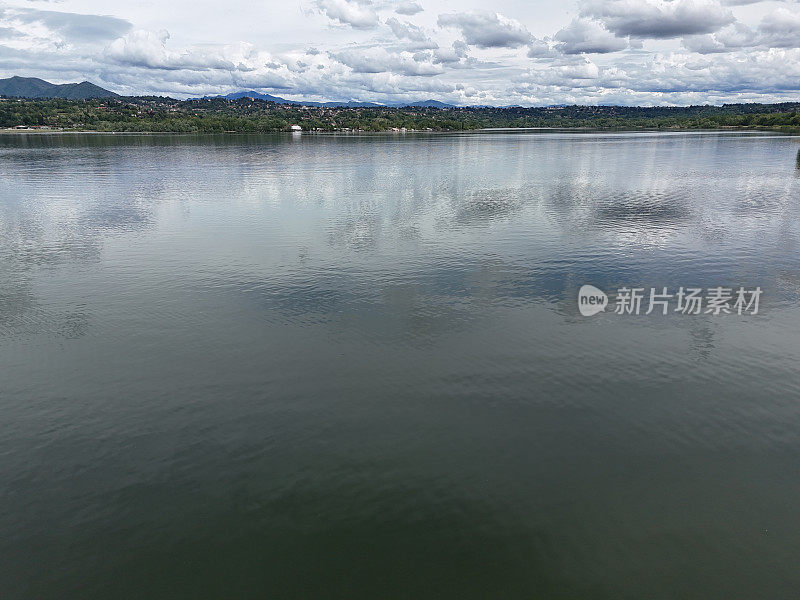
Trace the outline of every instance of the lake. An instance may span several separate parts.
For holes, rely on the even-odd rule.
[[[455,134],[212,136],[50,134],[0,134],[0,595],[5,599],[510,599],[738,599],[795,597],[800,577],[800,138],[765,133],[492,131]],[[761,288],[759,309],[727,314],[644,311],[650,289]],[[607,309],[587,318],[579,313],[577,290],[586,283],[610,293]],[[616,313],[614,301],[623,287],[645,289],[641,314]]]

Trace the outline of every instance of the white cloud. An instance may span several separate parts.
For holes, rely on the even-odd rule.
[[[800,50],[771,49],[740,55],[726,55],[713,58],[681,53],[658,55],[651,60],[637,65],[601,67],[585,58],[580,62],[563,62],[544,69],[532,69],[515,80],[515,90],[526,95],[564,96],[578,91],[583,99],[594,98],[596,103],[613,95],[618,103],[629,104],[641,103],[643,99],[657,100],[684,104],[687,98],[738,98],[769,89],[774,98],[783,93],[796,93],[800,74]]]
[[[49,51],[60,55],[60,61],[64,61],[66,57],[93,45],[106,43],[124,34],[132,28],[128,21],[114,17],[39,10],[30,8],[0,7],[0,50],[7,49],[35,52]]]
[[[682,42],[684,47],[690,51],[705,54],[729,52],[743,48],[758,45],[758,35],[749,27],[740,23],[736,23],[713,34],[708,34],[685,37]]]
[[[586,57],[578,60],[570,60],[559,64],[555,64],[545,69],[541,68],[529,71],[528,75],[519,81],[540,86],[549,86],[566,87],[571,89],[597,85],[601,72],[600,67]]]
[[[607,29],[619,36],[632,36],[642,38],[665,39],[691,35],[711,33],[735,21],[734,15],[716,0],[590,0],[584,3],[581,12],[583,16],[594,18],[603,23]]]
[[[194,96],[252,89],[293,99],[393,101],[427,99],[476,104],[535,104],[584,103],[667,104],[796,99],[800,94],[800,19],[796,3],[761,2],[731,9],[743,0],[585,0],[576,6],[539,1],[496,0],[491,12],[452,12],[450,0],[424,0],[426,11],[414,0],[309,0],[304,9],[292,3],[253,3],[231,0],[224,5],[207,3],[190,12],[177,3],[164,3],[156,10],[144,4],[105,0],[64,0],[48,11],[35,10],[26,0],[6,0],[0,8],[0,76],[37,76],[59,83],[87,79],[121,93]]]
[[[332,54],[333,58],[349,67],[356,73],[394,73],[409,76],[431,76],[443,73],[443,68],[439,65],[432,62],[432,55],[424,53],[415,53],[405,52],[393,53],[382,47],[374,47],[370,48],[356,48],[343,50]]]
[[[179,52],[169,50],[166,45],[171,35],[165,29],[157,32],[145,30],[136,30],[112,42],[105,51],[105,57],[119,64],[138,67],[172,70],[184,69],[201,70],[217,69],[231,71],[237,70],[242,71],[252,70],[253,56],[250,44],[241,44],[233,46],[199,46]],[[258,58],[264,59],[263,55]]]
[[[568,26],[556,33],[554,39],[559,42],[557,48],[566,54],[597,53],[609,53],[618,51],[628,48],[628,40],[616,36],[605,28],[602,24],[596,21],[582,18],[572,20]]]
[[[683,46],[688,50],[702,54],[724,53],[758,47],[762,49],[775,48],[795,48],[800,47],[800,14],[794,13],[784,8],[779,8],[763,17],[758,28],[754,30],[741,23],[736,23],[721,30],[716,33],[699,36],[690,36],[683,39]]]
[[[317,0],[317,6],[331,19],[350,26],[357,29],[370,29],[376,27],[379,23],[378,15],[374,8],[369,0]]]
[[[545,40],[534,38],[529,42],[529,49],[527,55],[530,58],[534,58],[541,59],[555,56],[555,52],[549,43]]]
[[[773,12],[766,15],[762,20],[759,28],[762,35],[761,44],[770,47],[800,47],[800,14],[794,13],[784,8],[779,8]]]
[[[131,23],[126,20],[104,15],[91,15],[26,8],[0,7],[0,26],[16,29],[23,33],[39,28],[43,28],[60,37],[66,42],[77,43],[87,43],[111,40],[125,33],[131,29]]]
[[[424,10],[421,5],[417,2],[412,0],[406,0],[399,3],[395,9],[395,12],[398,14],[411,16],[421,12]]]
[[[439,15],[438,24],[442,27],[451,27],[460,29],[465,42],[481,48],[516,47],[528,44],[533,38],[525,26],[515,20],[507,18],[497,13],[451,13]]]
[[[399,39],[407,39],[416,42],[430,42],[429,38],[423,30],[419,27],[410,23],[404,23],[395,18],[390,18],[385,22],[391,29],[395,36]]]

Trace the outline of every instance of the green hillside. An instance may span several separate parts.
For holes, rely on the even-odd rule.
[[[119,95],[86,81],[79,83],[73,83],[57,85],[37,78],[28,78],[15,76],[7,79],[0,79],[0,96],[36,99],[49,99],[60,98],[74,100],[106,98],[115,98]]]

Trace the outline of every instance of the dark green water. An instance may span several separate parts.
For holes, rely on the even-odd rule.
[[[0,135],[0,598],[17,599],[654,599],[780,599],[797,597],[800,579],[800,139],[760,134],[492,133],[458,135],[246,137]],[[764,290],[758,315],[578,315],[576,293],[585,282],[607,289],[629,286],[760,286]]]

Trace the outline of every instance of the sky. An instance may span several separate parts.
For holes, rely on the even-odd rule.
[[[124,95],[158,94],[181,98],[254,90],[296,100],[399,102],[433,99],[460,105],[533,106],[567,104],[673,105],[800,101],[800,5],[799,1],[705,0],[526,0],[215,0],[122,1],[114,0],[0,0],[0,77],[27,76],[62,83],[87,80]]]

